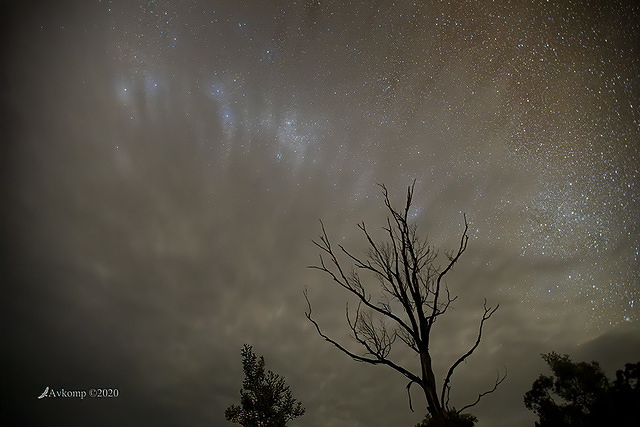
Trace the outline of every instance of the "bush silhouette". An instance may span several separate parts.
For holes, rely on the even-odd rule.
[[[628,427],[640,425],[640,419],[637,408],[640,403],[640,391],[638,387],[638,378],[640,363],[626,364],[624,370],[617,371],[615,381],[611,384],[596,361],[573,363],[568,355],[561,355],[554,352],[541,355],[553,372],[552,376],[540,375],[533,384],[532,389],[525,394],[524,399],[525,406],[539,415],[539,420],[534,424],[538,427],[574,426],[589,427],[593,426],[614,425],[620,427]]]
[[[293,398],[290,388],[286,384],[283,378],[269,370],[265,372],[265,362],[263,356],[257,357],[250,345],[245,344],[241,352],[245,377],[240,393],[241,397],[240,405],[230,405],[224,413],[227,420],[241,425],[245,427],[284,427],[288,421],[303,415],[305,411],[300,402]]]

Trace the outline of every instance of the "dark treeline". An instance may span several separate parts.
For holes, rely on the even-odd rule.
[[[627,363],[623,369],[617,371],[615,379],[609,381],[597,362],[573,362],[568,354],[562,355],[553,352],[542,355],[552,372],[551,376],[542,374],[533,382],[532,389],[524,395],[524,404],[540,418],[535,423],[535,427],[599,427],[607,425],[622,427],[634,427],[640,425],[640,390],[638,386],[640,371],[640,363]],[[240,405],[231,405],[225,410],[226,420],[245,427],[285,427],[287,423],[305,413],[302,403],[296,400],[282,377],[265,368],[265,359],[261,356],[256,356],[251,346],[245,344],[241,353],[245,377],[242,383]],[[448,421],[452,427],[473,427],[478,420],[474,415],[466,413],[452,415]],[[438,421],[428,413],[422,421],[414,427],[434,427]]]
[[[484,397],[494,392],[506,378],[506,373],[497,375],[495,382],[479,393],[474,401],[454,406],[450,399],[454,370],[469,359],[480,345],[485,325],[499,307],[490,307],[485,299],[475,339],[468,344],[468,350],[452,361],[444,378],[436,377],[431,344],[435,340],[448,340],[447,334],[434,334],[441,316],[454,314],[449,309],[457,299],[447,285],[447,277],[461,259],[467,248],[469,224],[465,215],[458,246],[452,251],[445,251],[444,264],[437,250],[419,232],[411,216],[415,182],[407,188],[405,203],[397,208],[392,203],[386,187],[380,184],[387,215],[386,223],[381,227],[383,239],[379,242],[362,221],[358,226],[369,249],[362,255],[352,253],[342,245],[333,243],[321,221],[322,234],[314,243],[320,251],[319,263],[309,267],[323,272],[328,281],[359,301],[355,309],[346,308],[346,322],[352,338],[360,346],[360,351],[354,351],[326,334],[312,315],[312,306],[306,289],[304,293],[307,304],[306,318],[313,324],[318,335],[354,361],[393,369],[408,381],[406,388],[411,411],[411,385],[423,391],[426,405],[421,409],[428,415],[417,427],[473,427],[478,419],[467,411]],[[638,389],[638,364],[629,364],[617,373],[615,380],[609,381],[596,362],[572,362],[568,355],[550,353],[542,356],[552,370],[552,376],[540,375],[524,398],[525,406],[538,415],[537,427],[614,425],[623,427],[640,425],[640,419],[635,415],[640,404]],[[284,427],[287,422],[304,414],[302,404],[296,400],[282,378],[270,371],[265,371],[264,359],[256,356],[250,346],[245,345],[242,351],[244,376],[240,405],[230,405],[225,414],[228,420],[246,427]],[[396,345],[411,349],[420,369],[412,369],[401,364],[393,351]]]

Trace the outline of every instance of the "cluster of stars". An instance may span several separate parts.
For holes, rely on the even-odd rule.
[[[633,95],[640,64],[627,33],[638,30],[631,18],[611,26],[611,19],[625,17],[614,7],[587,13],[577,2],[536,2],[525,6],[441,3],[362,3],[312,2],[255,8],[240,16],[223,7],[178,9],[172,2],[150,1],[129,17],[107,2],[118,56],[137,82],[135,98],[130,87],[120,88],[122,104],[131,120],[138,118],[144,102],[150,105],[171,94],[176,105],[205,123],[210,122],[209,132],[221,131],[217,137],[202,130],[201,141],[219,159],[231,159],[234,151],[248,155],[259,146],[267,146],[268,160],[298,171],[322,161],[328,171],[350,171],[350,175],[373,177],[390,167],[398,168],[395,180],[423,179],[427,183],[450,181],[472,189],[467,202],[455,194],[450,203],[464,203],[480,217],[490,245],[513,245],[520,256],[579,263],[578,269],[550,288],[532,290],[569,301],[579,295],[587,298],[596,325],[638,320],[632,306],[639,296],[637,224],[639,163],[637,106]],[[184,103],[210,102],[208,117]],[[529,181],[519,189],[509,178],[513,175]],[[364,198],[360,182],[355,193]],[[502,196],[494,197],[495,185]]]

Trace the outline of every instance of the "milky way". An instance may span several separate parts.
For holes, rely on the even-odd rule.
[[[544,260],[592,261],[548,287],[529,290],[536,299],[541,291],[569,301],[583,295],[593,312],[588,324],[599,327],[637,318],[638,227],[636,223],[638,186],[638,133],[637,54],[637,26],[631,18],[637,10],[623,4],[608,8],[584,4],[534,4],[526,5],[387,3],[356,4],[329,2],[215,8],[193,3],[159,2],[127,6],[110,3],[103,5],[110,17],[110,54],[120,59],[122,80],[113,89],[120,94],[122,112],[148,126],[177,116],[194,122],[196,140],[186,142],[211,149],[202,160],[223,162],[236,152],[240,163],[255,145],[266,144],[264,162],[282,163],[301,180],[309,168],[323,167],[332,186],[345,175],[370,177],[353,190],[343,188],[344,197],[356,197],[394,168],[390,178],[395,186],[416,179],[446,187],[450,181],[467,183],[472,194],[475,223],[486,223],[485,237],[494,245],[505,239],[521,247],[521,255]],[[524,197],[500,175],[525,172],[535,189]],[[487,207],[482,200],[490,194],[492,178],[507,190]]]
[[[3,129],[10,142],[3,152],[4,239],[8,249],[9,290],[17,295],[3,320],[21,325],[13,333],[16,367],[30,352],[53,352],[52,364],[39,361],[29,383],[35,388],[57,382],[114,378],[141,394],[158,392],[167,408],[156,424],[225,425],[223,409],[235,399],[240,383],[239,346],[248,341],[290,379],[309,412],[296,425],[339,426],[413,424],[423,416],[407,411],[404,384],[390,373],[371,385],[376,368],[359,368],[350,383],[348,375],[353,363],[328,346],[305,324],[302,291],[307,286],[328,331],[345,338],[344,295],[305,267],[318,259],[310,240],[316,238],[321,217],[332,237],[356,250],[363,248],[356,224],[363,219],[373,229],[385,219],[378,183],[385,183],[397,203],[415,178],[416,192],[412,218],[440,251],[456,246],[465,213],[470,222],[470,249],[449,284],[461,297],[458,319],[442,326],[460,340],[441,349],[445,358],[466,346],[484,296],[502,308],[478,362],[488,375],[469,373],[472,386],[458,397],[473,399],[503,365],[514,371],[511,384],[475,410],[482,425],[533,424],[520,399],[542,368],[538,353],[557,349],[620,364],[620,360],[590,344],[617,334],[638,338],[640,291],[640,51],[640,8],[629,2],[481,2],[299,1],[295,2],[105,1],[5,3],[2,21],[5,58],[3,108],[9,119]],[[70,366],[64,354],[103,351],[119,367],[117,372],[94,365]],[[136,414],[132,400],[122,404],[122,414]],[[394,402],[385,402],[386,393],[397,395]],[[35,337],[27,346],[20,337]]]

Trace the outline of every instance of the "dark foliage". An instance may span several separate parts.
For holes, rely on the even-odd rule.
[[[474,427],[477,421],[476,417],[470,414],[466,413],[459,413],[454,410],[449,412],[449,420],[452,427]],[[427,414],[423,420],[414,427],[434,427],[438,425],[434,421],[434,420],[431,416]]]
[[[638,387],[638,378],[640,363],[626,364],[624,371],[617,371],[615,381],[611,384],[596,361],[573,363],[568,355],[561,355],[553,352],[541,355],[553,372],[552,376],[540,375],[535,381],[531,390],[524,395],[524,402],[527,408],[533,411],[539,416],[538,427],[573,426],[585,427],[611,425],[627,427],[640,425],[640,414],[637,409],[640,404],[640,391]]]
[[[265,362],[262,356],[258,358],[253,351],[252,347],[245,344],[242,349],[243,369],[245,376],[242,387],[240,391],[241,397],[240,405],[232,405],[226,409],[225,416],[227,420],[241,425],[245,427],[284,427],[288,421],[303,415],[305,411],[300,402],[293,398],[290,388],[286,384],[283,378],[269,370],[265,372]]]

